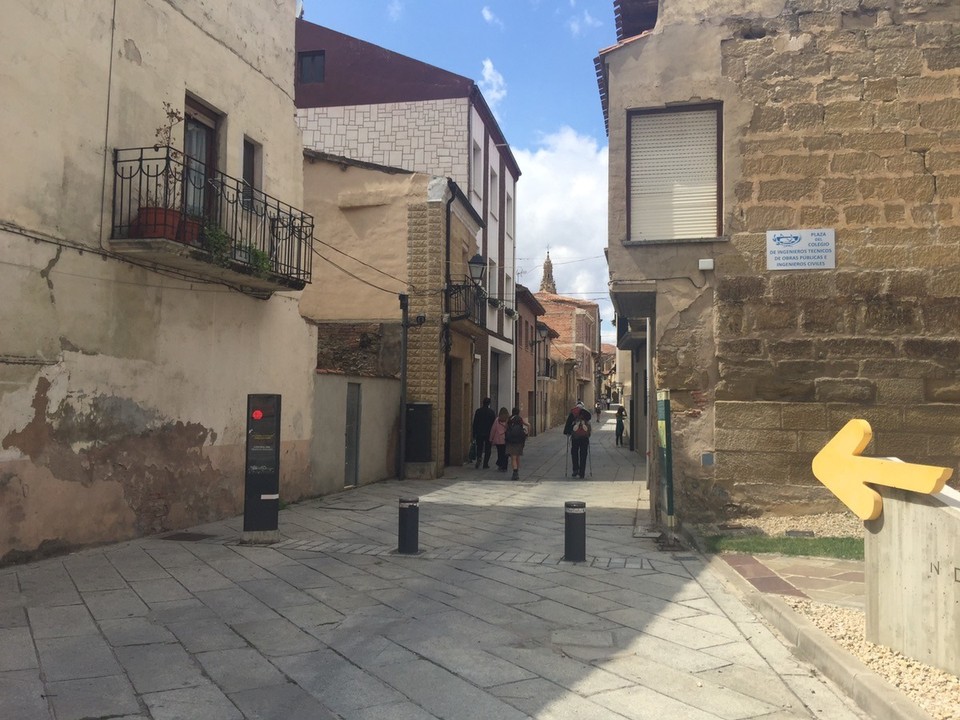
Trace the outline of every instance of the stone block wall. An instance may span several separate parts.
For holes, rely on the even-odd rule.
[[[433,101],[393,103],[340,107],[297,109],[297,120],[303,134],[304,147],[381,165],[452,178],[465,190],[469,187],[468,162],[469,155],[468,134],[469,102],[467,97]]]
[[[730,246],[718,257],[714,307],[717,363],[715,393],[716,486],[709,489],[728,514],[766,509],[802,513],[837,507],[810,472],[810,459],[851,416],[870,420],[876,435],[866,453],[956,468],[960,438],[960,9],[955,2],[870,3],[841,0],[794,0],[778,18],[732,20],[730,36],[721,43],[723,78],[737,85],[742,100],[753,104],[752,118],[738,132],[740,172],[725,220]],[[836,270],[766,272],[765,230],[822,227],[836,230]]]
[[[445,355],[443,341],[443,300],[445,248],[445,202],[412,203],[408,209],[408,262],[411,291],[409,298],[409,317],[413,319],[422,314],[426,322],[408,329],[407,402],[429,402],[433,408],[431,447],[433,461],[431,469],[421,468],[420,472],[430,477],[442,476],[444,464],[445,370]]]

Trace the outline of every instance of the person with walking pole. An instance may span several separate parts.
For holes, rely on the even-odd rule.
[[[586,409],[582,401],[578,401],[577,405],[571,409],[564,427],[564,433],[570,440],[572,467],[572,476],[584,478],[587,467],[587,460],[589,449],[589,440],[592,430],[590,421],[592,416]]]

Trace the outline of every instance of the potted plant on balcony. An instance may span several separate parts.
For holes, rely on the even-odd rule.
[[[248,250],[248,262],[254,274],[258,277],[264,278],[272,269],[272,262],[268,253],[256,247],[250,247]]]
[[[153,147],[155,151],[165,150],[166,154],[160,161],[156,181],[146,188],[132,231],[142,237],[159,237],[194,244],[199,241],[201,225],[196,218],[182,224],[182,171],[179,166],[184,154],[173,146],[173,129],[184,120],[183,113],[167,102],[163,102],[164,122],[154,131],[157,142]]]
[[[204,224],[200,234],[200,246],[212,256],[213,260],[216,264],[224,266],[228,265],[233,253],[232,248],[233,241],[231,237],[217,225],[208,222]]]

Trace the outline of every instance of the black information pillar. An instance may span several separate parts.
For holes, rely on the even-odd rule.
[[[250,394],[247,400],[247,426],[245,471],[244,532],[262,532],[278,530],[281,395],[273,394]]]

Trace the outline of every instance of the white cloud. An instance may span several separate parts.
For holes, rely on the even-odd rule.
[[[595,17],[591,15],[589,11],[585,10],[581,14],[573,16],[568,20],[567,24],[568,28],[573,36],[579,36],[586,28],[592,28],[601,27],[603,23]]]
[[[539,290],[543,263],[548,247],[553,265],[553,273],[558,293],[590,300],[600,305],[602,338],[604,342],[615,342],[615,329],[610,322],[613,312],[607,291],[608,273],[604,252],[607,245],[607,218],[608,154],[606,146],[600,146],[595,138],[579,134],[567,126],[544,138],[535,150],[513,149],[522,173],[517,190],[517,280],[535,293]]]
[[[492,60],[488,58],[483,61],[482,68],[482,78],[479,87],[487,103],[497,119],[499,120],[497,113],[497,108],[499,104],[507,95],[507,90],[506,83],[503,76],[494,67]]]
[[[398,20],[402,14],[404,8],[402,0],[390,0],[387,10],[390,18],[394,21]]]
[[[496,16],[488,6],[484,6],[481,11],[484,21],[491,25],[496,25],[503,28],[504,24],[500,18]]]
[[[591,15],[589,11],[584,10],[583,17],[583,21],[586,26],[591,27],[600,27],[603,23],[599,20]]]

